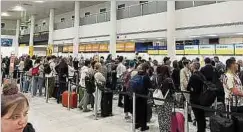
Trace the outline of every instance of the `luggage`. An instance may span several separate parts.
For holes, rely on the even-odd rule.
[[[134,92],[138,94],[140,94],[144,92],[145,90],[143,84],[144,86],[144,81],[143,80],[144,76],[140,75],[136,75],[132,78],[131,79],[129,85],[129,89],[127,89],[131,92]]]
[[[234,121],[231,119],[227,117],[222,116],[222,115],[217,114],[215,115],[210,117],[210,131],[213,132],[235,132],[235,128]],[[226,107],[226,111],[231,112],[230,107],[230,103],[227,104],[229,104],[228,109]]]
[[[232,117],[233,123],[234,121],[235,128],[235,132],[243,132],[243,116],[238,115],[234,115],[233,113]]]
[[[184,132],[184,127],[185,119],[183,114],[179,112],[173,112],[171,118],[171,132]]]
[[[77,108],[77,93],[73,92],[70,94],[70,97],[69,102],[70,108]],[[64,107],[68,107],[68,91],[64,91],[66,92],[63,92],[62,97],[62,104]]]
[[[101,116],[104,117],[111,116],[112,114],[112,104],[113,94],[112,92],[104,91],[102,92],[101,105]]]
[[[210,119],[210,131],[213,132],[235,132],[234,129],[234,124],[233,120],[229,119],[225,117],[223,117],[219,115],[213,115],[215,116],[211,116]]]

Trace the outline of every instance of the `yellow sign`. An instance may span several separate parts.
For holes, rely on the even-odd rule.
[[[211,55],[215,54],[215,45],[199,45],[199,51],[201,55]]]
[[[184,48],[185,54],[198,54],[198,45],[185,45]]]
[[[160,52],[157,50],[148,50],[147,54],[148,53],[150,55],[156,55]]]
[[[53,52],[53,45],[48,45],[47,50],[47,56],[51,56]]]
[[[238,55],[243,55],[243,44],[235,44],[235,54]]]
[[[160,55],[167,55],[168,53],[168,51],[166,50],[160,50],[158,51]]]
[[[25,47],[27,45],[25,44],[19,44],[20,47]]]
[[[29,46],[29,55],[32,57],[34,54],[34,47],[33,46]]]
[[[234,54],[234,45],[232,44],[227,45],[219,44],[221,45],[216,45],[216,54],[225,55],[230,55]]]

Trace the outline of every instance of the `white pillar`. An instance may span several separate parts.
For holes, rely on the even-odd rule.
[[[33,41],[34,34],[35,20],[35,16],[33,15],[31,15],[31,21],[30,34],[29,47],[29,52],[30,56],[33,56],[34,54],[34,47],[33,49],[34,39]]]
[[[113,57],[116,57],[116,47],[117,31],[117,18],[116,20],[117,16],[116,4],[116,0],[111,0],[111,6],[110,15],[111,13],[110,18],[111,16],[110,21],[111,26],[110,39],[109,50]]]
[[[79,30],[80,16],[80,3],[79,1],[75,1],[75,11],[74,26],[75,34],[73,48],[73,57],[78,57],[79,45]]]
[[[50,9],[49,20],[49,34],[48,43],[47,52],[47,56],[49,56],[53,54],[53,39],[54,25],[54,9]]]
[[[167,1],[167,44],[168,56],[172,59],[170,60],[175,60],[176,58],[176,54],[175,39],[175,32],[176,34],[175,29],[175,1]]]
[[[20,20],[17,20],[16,29],[16,38],[15,51],[15,56],[18,56],[19,40],[20,28]]]
[[[49,34],[48,45],[53,45],[53,38],[54,24],[54,9],[50,9],[49,22]]]

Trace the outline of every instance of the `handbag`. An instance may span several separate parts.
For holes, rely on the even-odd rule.
[[[167,91],[165,95],[165,97],[163,94],[161,90],[162,89],[157,88],[153,93],[153,98],[166,99],[167,96],[170,90]],[[154,100],[155,105],[164,105],[164,101],[156,100]],[[158,82],[157,77],[156,79],[157,84]],[[162,84],[161,85],[162,87]]]

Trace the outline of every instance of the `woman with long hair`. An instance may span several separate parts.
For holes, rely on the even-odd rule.
[[[158,105],[157,107],[158,115],[158,119],[160,132],[167,132],[171,130],[170,126],[171,124],[171,120],[172,110],[173,104],[169,102],[171,101],[175,98],[173,98],[174,95],[175,87],[172,79],[170,75],[170,71],[169,67],[164,65],[162,67],[161,65],[157,67],[157,78],[155,78],[157,83],[157,87],[156,88],[161,90],[162,94],[167,97],[164,99],[169,100],[163,103],[165,104],[161,105]]]

